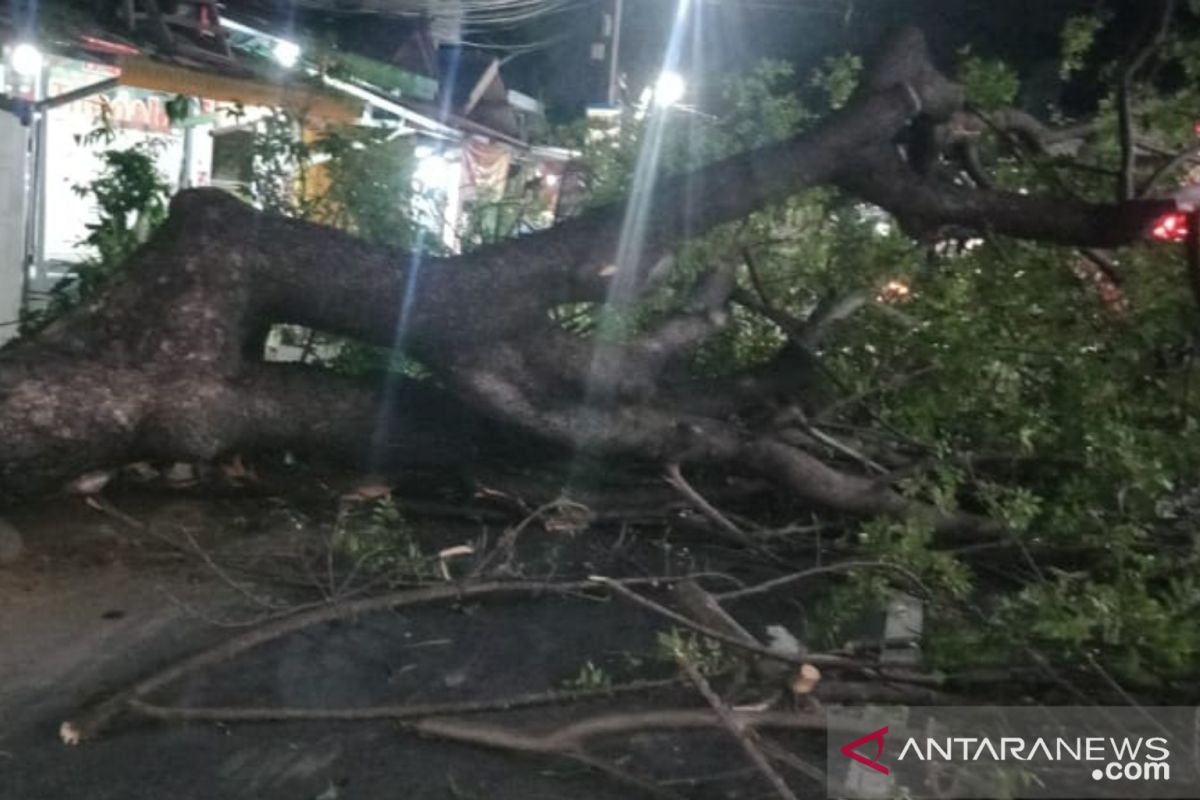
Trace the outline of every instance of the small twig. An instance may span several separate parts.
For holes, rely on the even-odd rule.
[[[684,800],[680,795],[650,781],[631,774],[608,761],[583,752],[576,743],[569,743],[565,746],[560,745],[550,737],[541,737],[509,729],[466,723],[452,719],[429,719],[405,725],[409,730],[420,735],[504,751],[563,758],[602,772],[616,781],[663,800]]]
[[[158,591],[173,605],[187,615],[213,627],[225,629],[243,629],[255,627],[286,617],[292,614],[327,605],[325,600],[292,606],[275,612],[266,611],[247,619],[220,618],[203,611],[162,587]]]
[[[558,497],[538,507],[510,529],[506,530],[494,549],[484,557],[470,573],[472,579],[482,577],[492,565],[501,553],[507,554],[507,562],[511,561],[514,549],[520,536],[529,525],[553,511],[560,509],[569,509],[590,513],[590,509],[584,505],[564,497]]]
[[[795,333],[793,340],[806,351],[815,352],[825,340],[836,325],[848,319],[862,309],[872,307],[886,314],[896,310],[875,301],[875,291],[860,289],[821,302],[816,310],[806,319]],[[907,327],[912,327],[910,319],[905,322]],[[906,315],[898,315],[902,318]]]
[[[795,795],[756,744],[754,732],[739,721],[718,695],[704,676],[685,656],[681,651],[676,650],[675,656],[680,666],[716,714],[722,725],[738,742],[751,762],[772,787],[777,795],[784,800],[798,800]]]
[[[217,564],[210,554],[202,548],[189,531],[181,528],[180,531],[187,541],[194,555],[198,556],[220,580],[254,605],[272,613],[288,610],[288,605],[260,597],[243,584],[236,580]]]
[[[982,121],[993,133],[1009,144],[1010,150],[1020,163],[1030,166],[1050,183],[1075,199],[1079,199],[1079,192],[1064,180],[1062,176],[1040,158],[1027,157],[1020,138],[995,120],[992,115],[977,107],[971,107],[971,113]],[[1045,142],[1039,138],[1034,145],[1033,150],[1039,157],[1046,154]]]
[[[1100,664],[1092,653],[1086,653],[1085,657],[1091,667],[1111,689],[1117,693],[1128,706],[1136,708],[1141,716],[1153,725],[1169,739],[1171,735],[1166,727],[1147,711],[1145,707],[1140,703]]]
[[[744,767],[710,774],[672,778],[659,781],[659,785],[664,787],[677,786],[683,786],[694,788],[707,784],[740,779],[744,777],[757,774],[753,767]]]
[[[680,467],[677,463],[667,464],[665,480],[721,530],[728,534],[733,540],[744,546],[753,547],[754,544],[749,536],[707,501],[683,476]]]
[[[595,698],[646,692],[678,685],[679,678],[657,680],[642,680],[596,689],[552,690],[496,699],[408,705],[390,705],[353,708],[243,707],[184,707],[166,706],[135,700],[129,703],[130,710],[140,715],[164,721],[248,722],[402,720],[421,718],[465,715],[568,703]]]
[[[834,574],[852,571],[856,569],[881,569],[894,571],[900,574],[922,591],[927,598],[932,597],[931,591],[914,572],[898,564],[882,561],[845,561],[839,563],[807,569],[777,578],[752,586],[727,592],[716,594],[715,598],[722,602],[763,594],[791,585],[811,577],[828,574]]]
[[[707,637],[765,658],[798,666],[810,665],[848,668],[870,673],[875,672],[857,661],[839,656],[820,654],[812,654],[796,656],[751,643],[739,637],[712,629],[630,590],[626,585],[602,576],[594,576],[590,579],[595,583],[606,586],[627,599],[675,623],[688,628]]]
[[[720,605],[719,601],[711,594],[702,588],[696,580],[686,580],[677,585],[677,597],[679,604],[694,620],[714,629],[739,638],[750,644],[757,645],[761,643]],[[737,660],[734,670],[734,685],[740,686],[746,681],[751,665],[751,659],[742,658]]]
[[[736,303],[751,311],[759,314],[778,326],[790,340],[799,347],[798,338],[803,326],[803,322],[782,311],[762,302],[750,293],[739,288],[732,292],[731,299]]]
[[[584,753],[581,748],[590,739],[601,737],[616,737],[649,730],[685,730],[706,729],[723,724],[712,711],[698,709],[664,710],[600,715],[581,720],[540,735],[535,735],[496,726],[453,719],[428,719],[402,724],[403,728],[419,735],[495,749],[568,758],[603,771],[615,779],[657,796],[676,798],[680,797],[659,785],[634,777],[606,762]],[[824,715],[783,712],[749,712],[731,711],[736,723],[747,728],[773,728],[815,731],[824,730]]]
[[[798,421],[803,430],[815,439],[835,451],[850,458],[868,469],[881,475],[889,474],[889,470],[835,437],[830,435],[810,424],[805,416],[801,412]]]
[[[308,329],[306,337],[302,349],[297,359],[298,364],[307,364],[309,358],[312,354],[315,346],[317,331],[314,329]]]
[[[403,727],[418,733],[488,746],[508,747],[508,741],[515,736],[531,752],[556,753],[578,749],[589,740],[604,737],[618,737],[651,730],[687,730],[706,729],[718,726],[722,723],[710,709],[665,709],[601,714],[575,721],[540,735],[517,733],[503,727],[449,718],[433,718],[406,723]],[[818,731],[825,731],[826,719],[824,714],[777,711],[749,711],[730,709],[738,724],[748,728]]]
[[[706,591],[695,580],[686,580],[678,583],[678,594],[679,602],[695,620],[716,630],[721,630],[730,635],[739,637],[749,643],[759,644],[757,639],[721,607],[718,597]]]
[[[274,615],[291,613],[311,606],[293,607],[261,598],[240,582],[236,580],[214,560],[208,552],[202,548],[188,530],[181,528],[179,529],[188,542],[186,547],[165,534],[155,529],[153,525],[141,521],[124,512],[103,497],[88,497],[87,504],[91,507],[116,519],[132,529],[149,536],[185,554],[199,557],[205,564],[220,580],[254,605],[264,609]],[[182,601],[167,595],[178,605],[198,617],[219,627],[240,627],[236,624],[220,623],[207,617]]]
[[[900,388],[913,381],[936,371],[937,367],[931,366],[926,366],[909,373],[898,375],[883,383],[840,399],[827,406],[816,415],[816,420],[821,421],[828,419],[841,410],[858,404],[868,398],[878,394],[885,394]]]
[[[610,761],[580,752],[567,752],[560,755],[605,774],[617,782],[628,785],[649,795],[664,800],[687,800],[680,795],[647,779],[641,778],[622,769]]]
[[[770,295],[766,288],[751,249],[749,246],[743,246],[742,251],[743,259],[747,267],[747,272],[752,286],[759,300],[767,310],[775,311]],[[799,321],[793,320],[799,327]]]
[[[1190,160],[1200,156],[1200,142],[1186,148],[1175,155],[1165,162],[1148,177],[1137,191],[1137,197],[1141,199],[1147,197],[1157,186],[1159,182],[1176,169]]]
[[[182,659],[96,705],[75,719],[65,721],[60,728],[60,735],[64,742],[72,744],[95,737],[134,702],[194,672],[230,660],[247,651],[310,627],[401,607],[408,607],[441,601],[483,597],[534,595],[567,595],[595,588],[596,582],[590,581],[551,583],[537,581],[489,582],[461,585],[446,584],[414,588],[300,612],[247,631],[211,648],[200,651]],[[630,579],[631,584],[648,584],[670,583],[670,579]],[[613,581],[608,586],[620,585]]]
[[[797,772],[823,785],[827,782],[827,776],[825,771],[811,764],[771,739],[764,736],[759,736],[758,743],[763,752],[772,758],[786,765]]]
[[[1150,32],[1126,61],[1119,76],[1117,102],[1119,139],[1121,156],[1118,191],[1118,200],[1125,201],[1135,199],[1135,147],[1131,100],[1133,78],[1144,66],[1167,36],[1174,11],[1174,0],[1160,0],[1157,20]]]
[[[85,503],[90,507],[112,517],[128,527],[139,532],[148,534],[159,540],[164,542],[176,549],[185,550],[179,544],[151,529],[151,526],[137,519],[115,507],[112,503],[97,495],[85,498]]]

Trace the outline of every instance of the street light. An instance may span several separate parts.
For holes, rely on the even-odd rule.
[[[27,42],[22,42],[15,45],[10,55],[10,63],[14,72],[25,78],[35,78],[42,69],[44,58],[42,53],[34,44]]]
[[[680,73],[668,70],[661,73],[656,81],[653,93],[653,101],[656,106],[666,108],[674,105],[680,101],[686,92],[686,82]]]

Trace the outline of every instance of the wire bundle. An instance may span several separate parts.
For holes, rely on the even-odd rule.
[[[369,13],[400,16],[426,17],[430,20],[436,37],[441,40],[458,42],[474,34],[483,34],[521,25],[538,18],[588,4],[595,0],[299,0],[300,6],[337,13]]]

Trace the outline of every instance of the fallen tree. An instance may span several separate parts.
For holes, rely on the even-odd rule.
[[[456,257],[424,258],[366,244],[336,230],[261,213],[217,190],[182,191],[172,202],[168,220],[133,257],[107,293],[0,352],[0,489],[9,496],[51,488],[89,470],[145,458],[204,460],[255,448],[288,448],[358,458],[375,451],[394,464],[477,458],[496,430],[546,444],[663,465],[692,463],[766,477],[808,504],[858,515],[896,514],[915,508],[885,480],[854,462],[832,466],[791,417],[771,411],[792,401],[803,359],[787,347],[772,363],[721,379],[696,379],[678,367],[698,346],[728,323],[738,264],[721,258],[699,282],[689,305],[632,342],[600,344],[555,325],[549,311],[564,304],[634,297],[653,290],[682,240],[812,187],[831,185],[893,213],[911,236],[933,240],[951,228],[1090,249],[1136,243],[1174,203],[1168,200],[1131,200],[1108,204],[964,185],[913,162],[915,131],[944,128],[964,112],[963,90],[933,67],[920,32],[907,29],[884,46],[852,101],[815,128],[795,138],[659,183],[636,261],[617,263],[624,209],[616,206],[583,215],[550,229]],[[292,323],[390,348],[398,343],[430,369],[434,380],[368,385],[313,368],[262,363],[263,337],[276,323]],[[934,512],[942,531],[984,531],[991,524],[968,514]],[[757,408],[770,424],[743,425]]]

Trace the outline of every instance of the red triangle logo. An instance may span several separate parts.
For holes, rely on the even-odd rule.
[[[882,756],[884,748],[884,737],[889,731],[888,725],[879,729],[845,745],[840,748],[841,754],[861,764],[888,776],[890,772],[888,767],[880,763],[878,759]],[[856,751],[860,747],[871,741],[876,743],[876,751],[873,758],[869,758]]]

